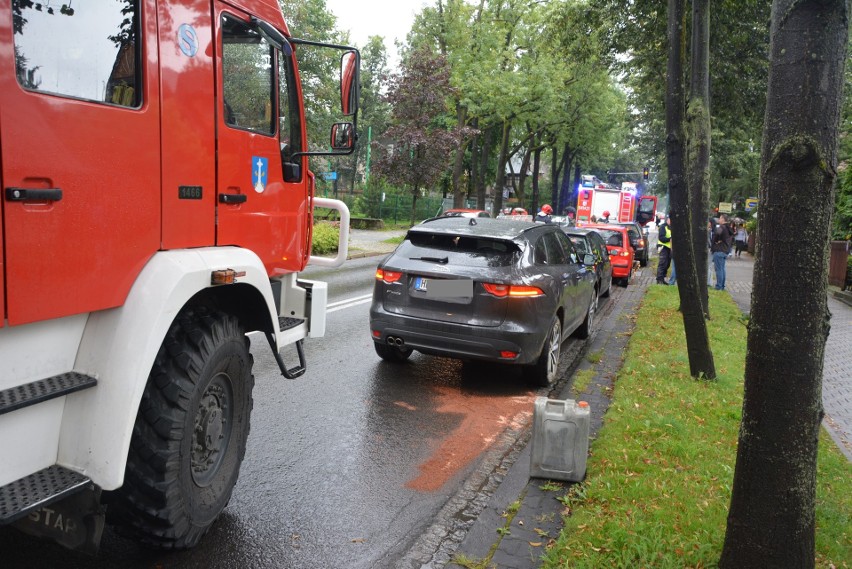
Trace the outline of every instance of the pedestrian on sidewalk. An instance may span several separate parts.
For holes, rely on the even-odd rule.
[[[676,275],[675,264],[673,258],[671,260],[671,272],[670,277],[667,282],[668,285],[675,285],[676,283]]]
[[[656,283],[666,285],[666,277],[671,261],[671,238],[672,234],[670,224],[671,222],[670,217],[667,213],[663,224],[659,226],[658,239],[660,246]]]
[[[743,222],[737,226],[735,237],[735,256],[740,257],[742,251],[747,250],[748,233],[745,228]]]
[[[716,279],[715,290],[725,290],[726,278],[726,260],[731,251],[733,232],[731,228],[726,214],[720,214],[719,222],[715,227],[713,233],[713,239],[711,248]]]

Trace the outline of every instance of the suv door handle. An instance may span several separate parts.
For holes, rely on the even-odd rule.
[[[8,187],[5,192],[6,200],[19,202],[26,201],[61,201],[63,193],[62,190],[57,188],[41,189],[33,189]]]

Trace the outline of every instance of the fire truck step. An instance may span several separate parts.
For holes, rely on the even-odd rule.
[[[0,525],[8,524],[27,515],[31,512],[74,493],[82,490],[91,483],[90,479],[73,471],[57,465],[53,465],[26,477],[17,480],[0,488]]]
[[[0,415],[25,407],[91,387],[97,385],[97,380],[93,377],[77,372],[67,372],[61,374],[0,391]]]
[[[284,331],[293,328],[303,323],[305,319],[283,317],[279,317],[279,325],[280,331]]]

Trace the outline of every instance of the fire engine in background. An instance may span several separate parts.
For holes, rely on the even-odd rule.
[[[577,221],[589,223],[593,214],[599,221],[603,218],[605,212],[609,212],[609,221],[618,223],[637,222],[643,226],[654,219],[657,201],[656,196],[647,195],[637,198],[637,184],[632,182],[623,182],[620,189],[614,185],[605,183],[594,176],[584,175],[578,192],[577,207]]]
[[[309,261],[332,266],[345,261],[349,214],[344,203],[314,198],[314,175],[308,169],[309,154],[351,154],[355,143],[360,54],[351,48],[292,39],[276,2],[269,0],[130,0],[86,3],[48,10],[28,0],[0,1],[0,145],[3,191],[0,237],[0,521],[80,550],[96,551],[109,505],[109,519],[147,545],[177,549],[195,546],[229,501],[246,449],[254,379],[247,332],[262,331],[284,375],[294,379],[306,370],[301,340],[324,335],[327,285],[297,278]],[[330,152],[309,152],[297,52],[318,49],[341,63],[339,121],[331,126]],[[341,211],[340,254],[332,260],[311,257],[313,210],[317,205]],[[289,368],[280,352],[285,349],[299,363]]]

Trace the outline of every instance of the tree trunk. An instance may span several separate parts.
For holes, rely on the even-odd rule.
[[[560,188],[560,192],[570,191],[570,169],[573,156],[570,145],[567,142],[564,147],[563,155],[561,160],[562,172],[562,176]],[[559,194],[557,193],[556,188],[554,188],[553,199],[555,201]]]
[[[479,132],[478,118],[474,118],[473,125],[475,132],[472,138],[471,143],[470,174],[468,182],[468,198],[475,196],[478,185],[479,176],[478,159],[482,140],[484,133]],[[481,207],[477,205],[478,209],[484,209],[484,203]]]
[[[456,208],[464,207],[464,189],[461,183],[461,179],[464,169],[464,158],[469,141],[469,139],[462,139],[456,152],[455,161],[452,176],[453,202]],[[457,123],[461,129],[465,125],[467,118],[467,107],[457,102]]]
[[[772,7],[769,78],[759,193],[760,217],[745,372],[745,394],[729,514],[720,568],[814,567],[816,472],[818,437],[823,413],[821,391],[824,349],[829,330],[827,287],[829,232],[834,203],[838,137],[850,12],[850,0],[825,0],[819,1],[775,0]]]
[[[511,127],[511,122],[508,120],[504,120],[502,130],[501,144],[500,148],[496,174],[494,204],[494,210],[491,214],[496,216],[503,207],[503,190],[505,183],[505,173],[510,135]]]
[[[478,209],[484,209],[486,202],[486,190],[488,167],[491,145],[491,141],[493,134],[493,127],[488,127],[482,134],[482,141],[480,154],[479,175],[477,189],[477,205]],[[499,213],[499,208],[497,211],[491,213]]]
[[[414,226],[416,223],[416,205],[419,193],[419,187],[415,184],[412,194],[412,204],[410,222],[410,226]]]
[[[533,198],[532,208],[534,212],[537,211],[540,188],[539,187],[539,175],[541,163],[541,155],[542,149],[540,145],[540,137],[537,136],[534,142],[535,148],[533,162],[532,182]]]
[[[708,262],[707,216],[709,211],[711,129],[709,83],[709,35],[710,5],[708,0],[693,0],[692,36],[691,49],[691,75],[690,102],[687,109],[689,158],[689,191],[690,215],[689,226],[692,237],[692,262],[696,268],[698,291],[694,298],[699,299],[705,316],[710,318],[707,282]]]
[[[559,165],[558,150],[554,145],[551,149],[551,194],[555,193],[558,194],[559,188],[559,171],[560,167]]]
[[[524,203],[526,203],[526,184],[527,174],[532,154],[532,146],[528,146],[523,155],[520,172],[518,174],[519,182],[515,194],[522,208]]]
[[[667,136],[666,140],[669,178],[670,212],[672,220],[672,248],[678,273],[678,286],[691,376],[715,380],[716,372],[700,298],[696,268],[691,256],[692,233],[690,223],[690,214],[684,164],[684,114],[683,51],[685,28],[684,0],[668,0],[668,67],[666,111],[666,122]],[[685,271],[682,281],[681,266]]]

